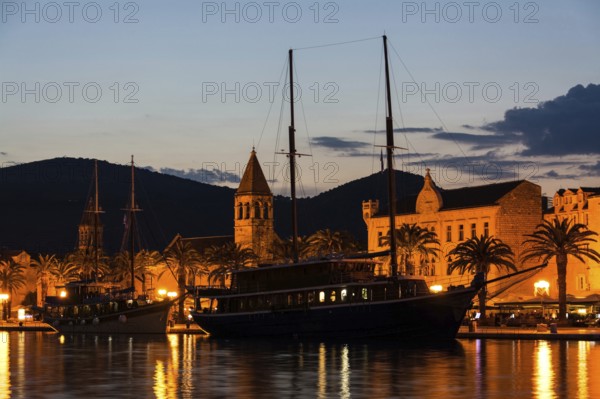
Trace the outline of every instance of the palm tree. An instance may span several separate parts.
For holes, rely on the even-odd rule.
[[[292,243],[292,239],[291,237],[285,240],[278,238],[275,239],[273,243],[272,248],[269,250],[272,255],[275,262],[282,263],[292,263],[294,258],[292,253],[293,249]],[[298,255],[300,260],[305,259],[310,256],[310,249],[308,240],[305,236],[300,236],[297,243],[298,251]]]
[[[257,257],[251,248],[242,248],[242,246],[233,242],[229,242],[221,246],[212,246],[207,249],[205,257],[212,270],[209,275],[209,282],[219,281],[221,286],[225,286],[226,276],[233,271],[241,270],[250,267],[257,258]]]
[[[57,260],[55,255],[45,255],[39,254],[37,259],[32,260],[32,264],[36,269],[36,276],[37,280],[41,285],[41,298],[38,299],[43,302],[47,296],[49,283],[49,278],[57,264]]]
[[[166,265],[172,272],[177,279],[179,293],[178,312],[178,317],[180,322],[184,322],[184,303],[183,299],[186,294],[186,285],[187,277],[190,271],[202,266],[202,258],[198,252],[189,241],[183,241],[180,236],[166,252],[165,255]]]
[[[71,253],[67,254],[67,261],[74,264],[78,271],[79,277],[82,279],[90,279],[94,277],[97,269],[98,277],[105,275],[109,272],[109,259],[99,248],[98,253],[98,258],[97,265],[93,255],[90,251],[83,249],[78,249]]]
[[[570,220],[554,218],[550,221],[545,220],[537,226],[533,234],[527,235],[528,239],[523,242],[524,245],[532,245],[523,252],[523,261],[535,258],[545,263],[555,256],[556,260],[558,281],[559,320],[565,320],[567,312],[566,294],[567,290],[566,279],[568,259],[569,254],[583,263],[588,258],[597,262],[600,261],[600,253],[589,247],[589,244],[598,241],[592,236],[598,236],[596,232],[589,230],[585,224],[572,224]]]
[[[160,253],[156,251],[141,250],[141,251],[136,252],[134,262],[134,277],[142,283],[142,291],[145,295],[147,290],[146,283],[147,279],[146,278],[149,274],[154,275],[154,270],[156,266],[162,263],[162,257]],[[114,256],[112,263],[112,268],[111,275],[114,280],[120,282],[124,282],[126,285],[131,283],[131,259],[129,251],[121,251]]]
[[[77,279],[78,269],[76,265],[70,262],[69,262],[67,258],[63,260],[55,260],[55,266],[50,272],[52,276],[56,283],[60,284],[64,284]]]
[[[17,263],[11,259],[7,261],[0,261],[0,290],[9,294],[9,298],[7,301],[7,310],[6,315],[10,316],[11,312],[12,298],[17,290],[25,285],[26,281],[24,273],[25,271],[25,267]]]
[[[403,264],[405,274],[414,274],[414,256],[418,254],[423,258],[428,259],[431,257],[436,257],[439,251],[439,241],[435,232],[414,224],[403,223],[396,231],[396,237],[397,249],[400,256],[400,264]],[[384,244],[389,245],[390,235],[384,238]]]
[[[337,231],[334,232],[327,228],[327,229],[317,231],[308,238],[309,252],[318,257],[344,253],[350,253],[356,250],[358,246],[355,240],[349,233]]]
[[[474,237],[460,243],[448,253],[448,274],[456,270],[461,274],[468,272],[475,274],[482,273],[485,280],[493,264],[499,270],[514,271],[518,270],[514,264],[514,254],[511,248],[500,240],[490,236],[482,235],[479,237]],[[484,286],[479,292],[479,304],[481,317],[485,319],[486,311],[486,301],[487,291]]]

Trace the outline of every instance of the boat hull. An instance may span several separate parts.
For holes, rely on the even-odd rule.
[[[376,302],[356,303],[295,309],[225,314],[193,312],[194,320],[213,337],[283,337],[328,339],[351,338],[381,338],[431,340],[447,340],[455,338],[461,323],[477,291],[474,287],[440,294]]]
[[[74,318],[52,317],[48,315],[44,315],[44,321],[49,324],[61,333],[79,333],[102,334],[165,334],[167,330],[168,317],[172,302],[168,301],[164,301],[108,314],[95,317],[79,318]]]

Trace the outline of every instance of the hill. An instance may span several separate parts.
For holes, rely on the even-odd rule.
[[[25,250],[32,254],[43,253],[65,253],[74,249],[77,242],[77,230],[87,199],[92,191],[93,159],[57,158],[0,168],[0,247]],[[206,184],[143,169],[136,169],[136,192],[138,205],[144,210],[139,218],[147,248],[163,249],[176,233],[189,236],[233,235],[233,201],[234,189]],[[378,173],[345,184],[311,198],[303,198],[298,201],[299,233],[305,235],[320,229],[347,230],[363,242],[366,238],[366,230],[362,217],[362,201],[366,199],[379,199],[384,207],[386,195],[385,174]],[[105,213],[101,217],[105,226],[104,239],[106,248],[110,253],[119,250],[123,231],[123,209],[129,196],[130,166],[99,161],[100,204]],[[275,229],[282,238],[290,235],[290,199],[278,196],[275,200]],[[397,189],[405,195],[415,194],[423,184],[420,176],[397,172]]]

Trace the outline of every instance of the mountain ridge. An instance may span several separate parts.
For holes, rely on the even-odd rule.
[[[31,254],[44,253],[63,254],[73,250],[77,244],[77,228],[91,190],[94,159],[62,157],[0,168],[0,185],[3,194],[0,198],[0,247],[25,250]],[[136,167],[136,197],[142,210],[140,222],[144,235],[144,245],[151,249],[162,250],[175,235],[200,236],[233,235],[234,213],[233,208],[235,189],[213,185]],[[299,234],[306,235],[323,228],[348,231],[360,241],[366,242],[366,227],[362,219],[362,200],[379,199],[381,207],[387,206],[386,171],[357,179],[308,198],[299,198],[298,203]],[[98,160],[100,204],[105,213],[101,215],[104,226],[104,244],[109,253],[119,250],[123,229],[123,211],[129,195],[130,179],[130,166],[114,164]],[[289,219],[291,201],[288,197],[274,196],[275,230],[281,238],[292,234]],[[415,195],[422,186],[423,177],[399,171],[395,174],[397,187],[406,195]]]

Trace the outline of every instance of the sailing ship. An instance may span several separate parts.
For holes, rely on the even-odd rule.
[[[373,259],[383,253],[373,253],[354,258],[334,258],[303,262],[298,261],[295,183],[295,158],[298,154],[295,149],[294,102],[291,101],[291,123],[289,127],[289,150],[292,209],[292,226],[293,264],[269,265],[232,272],[230,288],[195,288],[196,309],[192,313],[194,320],[213,337],[286,337],[328,339],[347,338],[383,338],[436,341],[454,339],[467,312],[472,306],[473,298],[485,285],[526,272],[530,269],[487,281],[481,273],[476,275],[469,285],[451,286],[445,292],[433,293],[423,278],[398,274],[395,219],[396,209],[393,162],[394,140],[387,44],[387,37],[383,36],[387,101],[386,132],[390,236],[390,247],[389,251],[391,275],[380,275],[375,271],[382,262]],[[293,51],[289,50],[290,99],[293,99]]]
[[[131,161],[131,178],[130,203],[126,211],[126,221],[129,235],[130,253],[130,280],[128,288],[124,289],[111,282],[101,281],[99,270],[99,215],[101,211],[98,198],[98,169],[96,161],[94,171],[95,192],[93,203],[86,211],[93,215],[93,226],[91,238],[94,271],[92,279],[70,282],[56,289],[61,293],[57,296],[48,296],[41,311],[44,321],[62,333],[124,333],[128,334],[145,333],[163,334],[167,332],[168,315],[174,300],[167,299],[160,301],[152,301],[145,295],[135,296],[135,249],[134,234],[136,226],[135,213],[140,211],[135,202],[135,181],[133,155]]]

